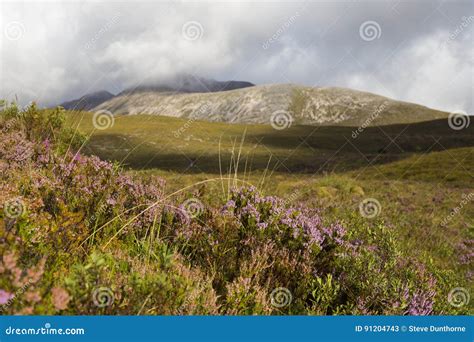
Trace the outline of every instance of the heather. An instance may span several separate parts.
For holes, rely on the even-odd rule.
[[[447,299],[449,291],[458,284],[458,275],[427,258],[417,258],[407,253],[392,229],[382,221],[370,222],[354,212],[340,217],[323,212],[318,206],[267,195],[254,186],[238,184],[229,187],[225,197],[212,196],[205,187],[190,187],[172,191],[163,177],[130,172],[117,162],[109,162],[82,151],[87,138],[66,123],[63,109],[39,110],[34,105],[21,110],[14,105],[5,105],[0,117],[0,171],[1,236],[0,245],[0,302],[3,314],[229,314],[235,315],[272,314],[312,315],[367,314],[421,315],[467,313],[469,308],[450,305]],[[460,258],[465,264],[471,261],[472,240],[465,240],[460,248]]]

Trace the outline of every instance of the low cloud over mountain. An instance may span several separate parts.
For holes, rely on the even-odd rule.
[[[255,3],[219,2],[125,2],[3,3],[1,23],[4,43],[0,46],[2,71],[0,95],[11,99],[17,96],[22,104],[35,99],[45,106],[55,104],[103,89],[115,94],[125,89],[148,84],[151,80],[172,78],[180,74],[206,75],[215,79],[244,79],[256,84],[281,83],[295,83],[310,86],[336,86],[363,90],[448,111],[460,109],[472,113],[472,38],[474,14],[470,1],[420,1],[336,2]]]

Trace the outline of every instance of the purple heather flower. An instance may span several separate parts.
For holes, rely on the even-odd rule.
[[[14,298],[14,294],[13,294],[2,289],[0,289],[0,305],[3,305],[9,303],[7,302],[13,298]]]
[[[412,296],[405,314],[410,315],[428,315],[432,314],[434,301],[433,300],[435,293],[434,291],[426,291],[428,292],[420,291],[416,291]]]
[[[222,211],[224,213],[229,213],[233,212],[233,209],[236,208],[236,204],[234,200],[230,200],[223,206]]]
[[[47,137],[43,142],[43,146],[47,152],[48,151],[49,151],[51,147],[51,144],[49,139]]]
[[[106,201],[106,203],[112,206],[116,204],[118,202],[113,198],[108,198]]]
[[[222,207],[222,212],[232,213],[243,225],[254,225],[257,229],[262,230],[274,226],[277,233],[287,234],[288,231],[294,239],[301,239],[307,246],[314,245],[321,247],[325,241],[332,242],[338,245],[349,244],[343,240],[347,230],[339,224],[334,224],[327,227],[323,226],[322,219],[317,210],[306,208],[302,206],[294,207],[287,207],[286,202],[277,197],[270,196],[264,197],[260,196],[254,187],[242,188],[233,191],[231,199]]]

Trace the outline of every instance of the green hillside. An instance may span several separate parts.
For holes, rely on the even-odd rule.
[[[214,123],[148,115],[117,116],[113,126],[102,131],[93,129],[91,113],[72,114],[68,120],[91,137],[83,150],[106,159],[118,161],[144,176],[161,175],[166,179],[170,191],[220,177],[233,177],[261,188],[264,192],[320,208],[325,214],[336,218],[349,217],[355,212],[360,201],[366,197],[378,198],[384,204],[380,218],[396,229],[408,253],[434,258],[439,262],[457,268],[456,245],[469,235],[468,227],[472,225],[473,210],[472,203],[450,223],[450,239],[440,242],[446,234],[446,227],[441,229],[440,223],[461,200],[473,190],[474,152],[474,127],[453,131],[444,120],[366,128],[354,138],[355,127],[317,126],[293,126],[284,130],[276,130],[268,125],[247,125]],[[212,202],[224,197],[228,187],[239,182],[217,181],[205,184],[208,200]]]
[[[240,170],[262,170],[267,169],[284,172],[313,173],[348,171],[372,165],[377,165],[404,159],[409,156],[447,149],[474,146],[474,128],[470,127],[460,131],[450,129],[446,120],[441,120],[419,123],[365,128],[362,132],[355,134],[357,127],[306,126],[293,126],[284,130],[275,130],[269,125],[247,125],[216,123],[146,115],[116,117],[113,126],[103,130],[94,129],[91,113],[74,113],[69,118],[72,125],[88,135],[90,139],[85,149],[89,153],[108,159],[116,160],[135,169],[157,169],[191,173],[216,173],[228,166],[232,158],[239,159]]]

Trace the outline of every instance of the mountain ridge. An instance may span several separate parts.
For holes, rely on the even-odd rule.
[[[219,81],[201,78],[195,78],[195,81],[185,80],[180,82],[168,84],[165,83],[161,84],[142,85],[132,88],[128,88],[116,95],[118,96],[133,93],[137,93],[149,91],[164,92],[187,93],[206,93],[226,91],[256,86],[253,83],[244,81]]]
[[[172,92],[157,92],[152,90],[124,93],[106,101],[97,106],[93,110],[106,110],[116,114],[132,115],[143,114],[160,115],[218,122],[258,124],[275,124],[279,121],[286,126],[293,124],[318,125],[325,124],[367,126],[418,122],[448,117],[447,113],[416,104],[390,99],[386,97],[362,91],[336,87],[322,87],[316,88],[291,84],[268,84],[217,92],[198,93]]]
[[[245,81],[237,81],[233,80],[225,81],[218,81],[213,79],[209,79],[186,74],[176,76],[171,80],[150,82],[133,87],[127,88],[115,95],[106,90],[101,90],[86,94],[76,99],[65,101],[59,105],[69,110],[90,110],[113,97],[153,91],[154,92],[187,93],[206,93],[233,90],[255,86],[253,83]]]
[[[114,97],[115,95],[105,90],[98,91],[86,94],[77,99],[70,100],[62,103],[59,105],[62,107],[69,110],[89,110]]]
[[[396,100],[372,93],[340,87],[312,87],[295,84],[269,84],[257,85],[244,81],[219,81],[187,74],[180,74],[171,79],[149,82],[125,89],[115,95],[107,91],[98,91],[61,104],[64,108],[69,109],[94,111],[105,110],[115,114],[131,115],[140,114],[159,115],[217,122],[256,124],[272,124],[278,129],[287,127],[293,124],[316,125],[368,126],[418,122],[448,117],[447,113],[420,105]]]

